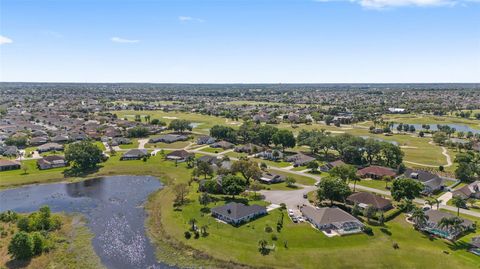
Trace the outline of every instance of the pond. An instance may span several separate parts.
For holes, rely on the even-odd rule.
[[[457,132],[464,132],[465,134],[469,132],[470,131],[475,134],[476,133],[480,133],[480,130],[471,128],[470,126],[458,124],[439,124],[442,125],[447,125],[451,127],[451,128],[455,128]],[[422,125],[423,124],[409,124],[407,125],[412,125],[415,127],[416,131],[420,131],[423,130]],[[437,125],[437,123],[431,123],[433,124],[428,124],[426,125],[430,125],[430,130],[434,131],[438,130]],[[392,129],[395,131],[398,125],[398,124],[394,124]]]
[[[49,205],[53,212],[81,213],[86,217],[90,229],[94,235],[92,242],[94,249],[104,265],[108,268],[174,268],[157,262],[155,255],[155,249],[146,235],[144,223],[146,214],[142,206],[149,195],[162,187],[158,179],[148,176],[113,176],[93,179],[75,183],[63,183],[39,185],[35,185],[0,191],[0,211],[13,210],[20,212],[29,212],[37,210],[43,205]]]

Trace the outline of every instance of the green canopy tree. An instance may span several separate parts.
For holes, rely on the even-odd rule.
[[[80,141],[82,142],[75,143],[68,145],[65,151],[65,159],[72,164],[72,168],[82,171],[86,171],[94,169],[98,166],[96,165],[101,162],[103,157],[101,149],[96,146],[96,145],[89,141]]]

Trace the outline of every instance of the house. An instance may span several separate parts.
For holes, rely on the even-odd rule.
[[[217,157],[215,156],[205,155],[203,156],[202,156],[197,159],[197,163],[204,162],[210,164],[210,165],[213,164],[218,161]]]
[[[111,141],[111,146],[115,146],[122,145],[132,144],[132,141],[130,139],[122,137],[114,137]]]
[[[15,146],[3,146],[5,147],[1,147],[0,151],[0,155],[6,156],[9,157],[15,157],[20,155],[20,153],[17,147]]]
[[[194,156],[194,153],[189,153],[188,151],[184,150],[176,150],[166,155],[166,159],[170,160],[174,160],[180,162],[186,161],[186,159],[190,156]]]
[[[210,146],[210,147],[215,148],[220,148],[224,149],[224,150],[233,148],[234,146],[235,145],[227,141],[220,141],[218,142],[212,143]]]
[[[64,146],[60,144],[56,143],[47,143],[37,147],[37,150],[39,153],[53,151],[62,151],[64,148]]]
[[[436,191],[441,190],[444,188],[444,179],[437,175],[423,170],[416,170],[408,168],[404,171],[404,176],[408,178],[414,179],[420,182],[424,185],[424,190],[421,192],[425,194],[430,194]]]
[[[311,162],[316,160],[316,158],[306,155],[302,153],[297,153],[297,154],[289,156],[286,159],[287,162],[292,162],[295,167],[299,166],[303,166]]]
[[[48,139],[45,137],[34,137],[30,139],[30,145],[36,146],[44,144],[48,142]]]
[[[459,218],[462,220],[461,229],[456,229],[453,227],[442,227],[441,222],[443,218],[453,218],[457,217],[447,212],[436,210],[431,209],[427,211],[426,210],[425,214],[427,218],[426,224],[419,228],[422,230],[422,231],[451,240],[455,239],[466,230],[470,229],[475,227],[475,224],[471,220]]]
[[[124,153],[120,159],[121,160],[138,160],[143,158],[149,155],[148,151],[145,149],[132,149]]]
[[[283,175],[276,174],[269,172],[264,172],[260,178],[260,182],[261,181],[268,184],[277,183],[285,181],[286,177]]]
[[[57,143],[65,143],[69,141],[69,140],[68,136],[60,135],[58,135],[51,138],[51,140],[52,142]]]
[[[235,147],[234,151],[237,152],[243,153],[254,154],[263,151],[264,149],[263,147],[250,143],[247,144]]]
[[[335,167],[343,165],[345,165],[345,163],[341,160],[335,160],[337,161],[330,162],[321,166],[320,167],[320,171],[324,172],[328,172],[329,171]]]
[[[388,108],[388,110],[390,113],[397,114],[402,114],[406,112],[407,111],[403,108],[397,108],[392,107]]]
[[[476,236],[478,237],[473,237],[471,240],[471,244],[470,242],[471,248],[469,250],[470,252],[479,256],[480,256],[480,236]]]
[[[480,199],[480,181],[476,180],[478,181],[473,182],[458,189],[452,192],[452,196],[459,196],[464,199],[472,198],[479,199]]]
[[[209,145],[215,142],[217,140],[213,137],[209,136],[200,136],[199,138],[198,136],[196,143],[199,145]]]
[[[67,162],[64,157],[56,155],[52,155],[50,156],[46,156],[41,159],[37,160],[37,165],[40,170],[42,170],[54,168],[63,167],[67,166]]]
[[[364,192],[359,192],[351,194],[346,200],[351,204],[356,204],[360,207],[364,209],[368,207],[369,206],[374,208],[379,211],[387,211],[393,208],[391,201],[375,194]]]
[[[357,219],[353,216],[339,208],[333,207],[331,208],[327,207],[319,208],[315,208],[311,206],[303,206],[299,209],[305,218],[309,222],[318,229],[328,234],[334,234],[343,235],[357,233],[361,232],[364,225]]]
[[[172,134],[168,134],[158,137],[149,139],[149,143],[156,143],[160,142],[167,143],[172,143],[180,141],[184,141],[188,140],[188,136],[183,135]]]
[[[267,213],[266,207],[258,205],[252,205],[248,206],[241,203],[231,202],[225,205],[217,207],[211,209],[212,216],[218,219],[233,225],[238,225],[249,221],[260,216],[268,214]]]
[[[360,177],[364,178],[381,179],[386,176],[394,177],[397,173],[392,169],[387,167],[379,166],[369,166],[364,168],[357,171],[357,173]]]
[[[265,150],[267,151],[263,151],[255,155],[255,157],[264,159],[269,160],[276,161],[283,158],[283,153],[277,150]]]
[[[15,161],[0,159],[0,171],[4,171],[20,169],[21,166],[20,163],[19,163]]]

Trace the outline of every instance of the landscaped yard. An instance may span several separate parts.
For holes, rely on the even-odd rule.
[[[340,237],[329,238],[308,224],[293,224],[284,211],[284,226],[280,233],[275,230],[276,224],[282,213],[280,210],[271,211],[268,216],[262,217],[247,224],[237,227],[218,222],[207,213],[201,213],[201,207],[198,202],[198,194],[194,184],[188,197],[190,202],[180,210],[174,211],[168,201],[172,196],[171,191],[157,193],[151,198],[148,208],[150,213],[161,212],[150,217],[148,227],[153,235],[154,241],[163,246],[159,232],[161,230],[162,234],[168,234],[168,241],[190,253],[202,252],[210,256],[209,261],[202,261],[197,258],[197,262],[211,265],[222,266],[220,260],[241,263],[261,267],[300,268],[415,268],[477,268],[480,258],[466,252],[461,241],[457,244],[452,244],[446,241],[438,239],[431,240],[420,232],[414,230],[411,224],[407,223],[403,214],[387,224],[383,227],[373,227],[374,237],[362,234]],[[198,227],[208,226],[208,236],[197,239],[185,239],[184,234],[190,227],[188,223],[191,218],[196,218]],[[264,256],[258,252],[258,243],[259,239],[266,239],[269,245],[274,247],[274,251]],[[171,254],[167,257],[159,253],[159,256],[178,263],[187,262],[185,256],[181,258]],[[273,227],[273,232],[269,233],[264,231],[267,226]],[[222,204],[222,202],[208,204],[209,208]],[[398,243],[399,249],[392,248],[394,243]],[[278,240],[272,240],[272,235],[276,236]]]
[[[358,183],[355,184],[362,186],[373,188],[381,190],[386,190],[385,186],[386,184],[386,182],[382,180],[366,179],[362,179],[356,182]],[[392,183],[388,183],[390,187],[390,185]],[[351,183],[353,183],[352,181]]]
[[[180,149],[184,148],[190,144],[190,142],[188,141],[177,141],[179,142],[169,143],[165,143],[161,142],[157,143],[149,143],[145,144],[145,148],[167,148],[176,149]]]
[[[287,167],[293,165],[289,162],[281,161],[272,161],[259,158],[253,158],[251,159],[259,163],[264,163],[268,165],[268,166],[279,167]]]
[[[211,153],[220,153],[225,151],[224,149],[220,148],[204,147],[206,148],[202,148],[200,151]]]
[[[122,149],[129,149],[138,148],[139,144],[138,139],[134,138],[135,139],[131,139],[131,142],[133,143],[127,144],[122,144],[118,146]]]

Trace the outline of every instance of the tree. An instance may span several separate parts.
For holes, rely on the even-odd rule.
[[[327,177],[324,178],[318,183],[317,196],[320,200],[330,200],[331,205],[333,205],[333,201],[345,201],[346,197],[352,193],[346,182],[339,178]]]
[[[353,207],[352,208],[352,212],[351,210],[352,215],[356,217],[361,213],[361,209],[357,202],[356,201]]]
[[[261,144],[265,146],[269,146],[272,142],[273,137],[276,132],[278,132],[278,130],[276,127],[269,125],[259,126],[257,133],[258,131],[258,139],[260,143]]]
[[[432,209],[434,204],[435,205],[437,206],[437,211],[439,208],[439,206],[441,202],[439,199],[433,197],[431,197],[427,199],[426,198],[426,202]]]
[[[267,246],[268,242],[264,239],[260,239],[258,243],[259,251],[260,252],[263,254],[265,254],[267,251]]]
[[[452,203],[456,208],[457,206],[457,216],[459,216],[459,212],[460,208],[465,208],[466,206],[466,201],[464,199],[457,195],[452,198]]]
[[[230,127],[219,125],[214,125],[210,130],[210,136],[211,136],[220,140],[224,140],[229,142],[234,143],[237,141],[237,131],[234,129]]]
[[[375,140],[371,138],[370,138],[365,141],[365,149],[366,157],[365,157],[367,161],[370,165],[374,162],[375,157],[380,153],[381,149],[381,145]]]
[[[5,145],[12,146],[20,147],[21,148],[26,146],[28,142],[27,136],[23,135],[19,136],[14,136],[8,137],[5,141]]]
[[[34,255],[38,255],[42,253],[45,248],[46,243],[45,242],[46,239],[45,238],[40,232],[34,232],[33,234],[32,232],[33,249],[33,253]]]
[[[212,176],[213,174],[213,169],[207,162],[199,161],[197,165],[196,172],[198,176],[203,175],[206,180],[207,176]]]
[[[28,170],[28,165],[24,162],[22,162],[21,165],[21,169],[23,170],[23,174],[26,175]]]
[[[131,128],[127,130],[127,136],[131,138],[135,138],[144,137],[148,136],[149,132],[149,130],[145,127],[141,126],[138,126]]]
[[[275,145],[280,146],[282,147],[282,151],[285,151],[285,148],[288,148],[295,147],[296,143],[295,137],[291,131],[283,129],[276,132],[272,137],[272,141]]]
[[[151,120],[150,124],[154,125],[165,126],[166,124],[166,123],[158,119],[155,119]]]
[[[254,192],[254,198],[258,197],[257,196],[257,192],[261,190],[263,187],[259,182],[255,181],[251,184],[250,183],[249,189]]]
[[[80,142],[71,144],[66,148],[65,153],[65,159],[72,164],[72,168],[76,170],[85,171],[91,170],[96,168],[97,164],[102,161],[103,155],[101,149],[91,142],[87,141],[82,141]]]
[[[335,167],[330,170],[330,174],[343,180],[347,183],[352,180],[354,181],[354,187],[353,191],[355,191],[356,187],[356,183],[359,179],[360,178],[356,175],[357,170],[354,165],[343,164]]]
[[[414,227],[417,229],[424,227],[427,223],[428,219],[428,217],[423,209],[418,207],[415,207],[412,213],[412,220],[415,222]]]
[[[189,155],[185,160],[186,163],[188,168],[192,168],[194,165],[195,158],[194,155]]]
[[[176,119],[175,119],[171,121],[168,127],[168,129],[169,129],[182,133],[186,130],[187,130],[191,131],[192,129],[191,122],[186,120]]]
[[[261,171],[257,163],[254,161],[246,159],[242,159],[237,161],[232,164],[231,169],[233,173],[237,173],[238,172],[242,174],[246,181],[246,186],[250,185],[250,180],[251,178],[256,179],[260,178],[262,172]]]
[[[204,208],[210,203],[211,199],[211,197],[207,194],[209,193],[203,192],[199,197],[199,203],[204,206]]]
[[[235,199],[235,195],[237,195],[245,191],[245,184],[243,180],[237,176],[233,175],[228,175],[222,178],[222,188],[225,194],[226,194],[232,195],[232,198]]]
[[[28,233],[21,231],[15,234],[9,244],[8,249],[8,253],[15,259],[22,260],[26,260],[31,258],[34,254],[34,245],[33,241],[31,237]]]
[[[374,217],[376,213],[376,209],[375,208],[371,206],[367,206],[364,211],[364,215],[367,219],[367,222],[370,222],[370,219]]]
[[[184,204],[185,198],[188,193],[188,188],[187,184],[183,183],[178,183],[180,184],[175,185],[173,189],[175,193],[176,197],[175,202],[181,205],[183,205]]]
[[[403,199],[411,200],[415,198],[416,197],[418,197],[423,189],[423,187],[421,183],[413,179],[407,178],[401,178],[399,179],[395,179],[392,184],[391,194],[395,201],[399,201]]]
[[[465,153],[460,153],[456,155],[455,162],[459,164],[455,171],[455,176],[463,182],[469,183],[476,180],[480,179],[480,153],[469,151]]]
[[[317,161],[312,161],[307,164],[307,168],[311,170],[311,172],[315,173],[319,167],[319,165]]]
[[[293,187],[295,185],[296,181],[293,177],[289,176],[285,179],[286,186],[287,185],[289,187]]]
[[[196,226],[197,220],[195,218],[191,218],[188,223],[191,225],[191,231],[196,231]]]
[[[447,139],[448,138],[446,133],[438,131],[433,134],[433,140],[436,144],[443,145]]]

